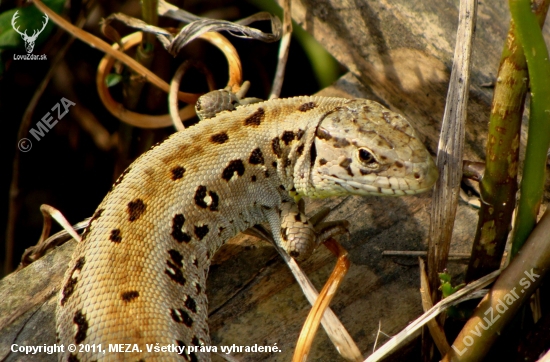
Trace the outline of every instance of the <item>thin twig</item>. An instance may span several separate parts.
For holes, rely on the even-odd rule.
[[[269,99],[279,98],[282,88],[289,51],[290,44],[292,33],[291,4],[291,0],[284,0],[283,5],[283,35],[280,44],[279,51],[278,62],[271,92]]]
[[[470,299],[476,299],[484,296],[488,292],[480,289],[492,283],[502,271],[498,270],[476,281],[469,284],[455,293],[439,302],[429,310],[410,324],[374,353],[367,358],[364,362],[375,362],[380,360],[395,350],[404,343],[418,331],[423,326],[429,321],[436,317],[448,308]]]

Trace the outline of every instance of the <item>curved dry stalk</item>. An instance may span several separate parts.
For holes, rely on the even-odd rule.
[[[301,331],[293,358],[292,362],[299,362],[306,361],[314,338],[324,313],[327,309],[342,281],[348,271],[350,264],[347,251],[338,243],[331,238],[323,243],[338,259],[336,264],[329,278],[325,284],[310,311]],[[355,360],[361,361],[360,354]]]
[[[113,48],[109,44],[87,32],[75,26],[53,11],[39,0],[32,0],[38,9],[49,16],[52,21],[72,35],[93,47],[98,49],[110,55],[123,63],[142,76],[151,83],[167,93],[169,92],[169,85],[155,74],[143,66],[133,58]],[[178,98],[182,101],[188,103],[194,103],[198,97],[198,95],[184,92],[178,92]]]
[[[173,124],[172,117],[168,114],[155,116],[142,114],[131,111],[125,108],[123,104],[117,102],[112,98],[104,80],[114,64],[115,59],[109,55],[105,55],[99,63],[96,81],[99,96],[108,111],[120,120],[131,125],[142,128],[158,128],[167,127]],[[199,36],[203,39],[208,41],[220,49],[227,59],[229,68],[229,78],[228,85],[235,89],[239,89],[242,81],[242,67],[236,50],[225,37],[217,33],[206,33]],[[125,37],[120,41],[123,45],[123,51],[140,44],[143,36],[142,32],[136,32]],[[189,119],[195,116],[194,105],[196,99],[193,103],[179,110],[179,117],[180,121]],[[119,48],[118,43],[111,46],[115,49]],[[207,78],[210,87],[213,82]],[[177,89],[173,92],[181,93]]]
[[[116,101],[112,98],[105,82],[105,78],[110,72],[116,60],[116,59],[109,55],[105,55],[99,63],[96,78],[96,84],[99,96],[106,109],[114,116],[120,120],[135,127],[146,128],[160,128],[172,125],[172,121],[169,114],[161,115],[147,115],[131,111],[125,108],[124,105]],[[142,32],[136,32],[125,37],[121,40],[123,45],[123,51],[140,44],[142,40]],[[195,116],[194,105],[190,103],[179,111],[180,117],[185,120]],[[112,48],[119,49],[118,44],[113,44]]]
[[[192,62],[188,60],[180,65],[176,71],[170,83],[169,102],[169,111],[172,122],[176,130],[179,131],[186,129],[179,114],[178,104],[177,93],[179,89],[181,79],[190,66],[193,66],[197,68],[204,74],[205,74],[209,89],[211,92],[215,87],[215,83],[211,72],[210,72],[201,64]]]

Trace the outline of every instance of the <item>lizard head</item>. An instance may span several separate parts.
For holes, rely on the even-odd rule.
[[[369,195],[386,195],[395,196],[420,193],[429,190],[438,178],[438,171],[430,154],[418,138],[413,128],[404,117],[387,109],[374,101],[360,99],[352,100],[328,113],[318,125],[311,151],[312,164],[310,178],[314,190],[309,190],[313,197],[322,197],[346,194]]]

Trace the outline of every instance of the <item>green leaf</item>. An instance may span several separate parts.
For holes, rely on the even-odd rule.
[[[123,76],[119,74],[118,74],[110,73],[112,74],[108,74],[105,79],[105,83],[107,87],[112,87],[116,85],[122,81],[123,80]]]

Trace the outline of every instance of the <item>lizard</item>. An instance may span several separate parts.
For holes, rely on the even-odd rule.
[[[133,162],[120,176],[92,216],[73,255],[60,290],[56,314],[57,339],[62,345],[136,344],[140,349],[130,353],[70,352],[59,353],[59,361],[210,361],[210,353],[189,351],[188,346],[210,345],[207,317],[206,279],[212,256],[226,240],[257,224],[267,222],[277,244],[298,260],[305,259],[318,244],[320,236],[296,204],[302,197],[319,198],[348,195],[411,195],[430,190],[438,177],[438,171],[431,156],[406,118],[371,100],[302,96],[237,106],[235,110],[221,112],[161,141]],[[186,351],[180,354],[145,350],[146,345],[177,345]]]

